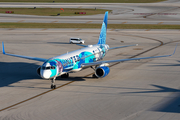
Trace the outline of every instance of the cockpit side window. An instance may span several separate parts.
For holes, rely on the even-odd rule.
[[[55,66],[51,66],[51,69],[55,69]]]
[[[49,66],[47,67],[43,66],[42,69],[44,70],[55,69],[55,66]]]

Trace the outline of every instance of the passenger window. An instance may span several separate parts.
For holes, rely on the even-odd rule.
[[[79,61],[79,59],[80,59],[78,55],[76,55],[77,61]]]
[[[76,62],[76,59],[74,55],[73,57]]]

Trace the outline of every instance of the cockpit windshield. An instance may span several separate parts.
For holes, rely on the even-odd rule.
[[[56,69],[55,68],[55,66],[47,66],[49,67],[42,66],[42,70]]]

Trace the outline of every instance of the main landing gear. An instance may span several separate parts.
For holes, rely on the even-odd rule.
[[[51,85],[51,89],[56,89],[55,81],[56,77],[56,76],[50,81],[52,82]],[[61,75],[61,78],[68,78],[69,77],[69,73],[64,73],[66,74]]]
[[[93,73],[92,78],[99,78],[94,74]],[[91,65],[91,68],[95,71],[97,70],[94,70],[98,67],[96,65],[94,69]]]
[[[99,78],[94,74],[93,73],[92,78]]]
[[[68,78],[69,77],[69,73],[64,73],[66,74],[61,75],[61,78]]]

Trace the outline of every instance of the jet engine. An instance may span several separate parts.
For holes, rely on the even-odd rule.
[[[108,75],[110,71],[109,67],[105,66],[101,66],[97,67],[95,71],[95,75],[99,78],[102,77],[100,78],[107,76]]]
[[[41,66],[39,66],[36,71],[37,71],[37,73],[40,77],[40,72]]]

